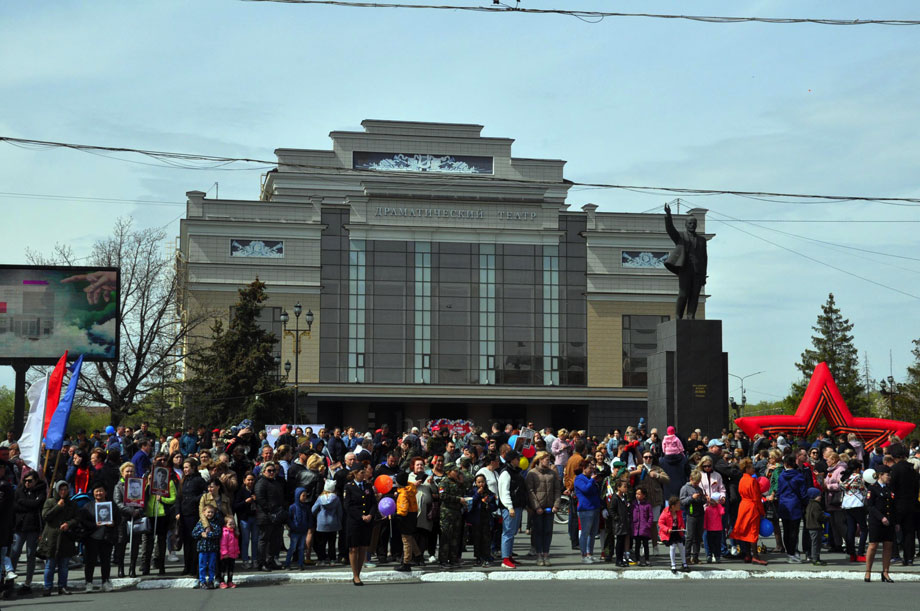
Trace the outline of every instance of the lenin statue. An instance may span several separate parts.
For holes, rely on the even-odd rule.
[[[696,233],[697,219],[691,216],[687,221],[685,231],[679,231],[675,228],[669,207],[666,203],[664,207],[666,232],[675,244],[664,265],[670,271],[678,276],[679,284],[679,293],[676,305],[676,319],[682,319],[686,310],[686,319],[695,319],[700,293],[706,282],[707,260],[706,239]]]

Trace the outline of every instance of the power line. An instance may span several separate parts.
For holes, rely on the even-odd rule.
[[[756,227],[784,235],[825,245],[867,253],[913,261],[920,261],[920,258],[893,254],[877,251],[826,241],[776,229],[759,225],[751,221],[746,221],[746,223]],[[735,221],[740,220],[726,214],[710,209],[710,212],[723,216]],[[712,219],[718,222],[724,222],[719,219]]]
[[[879,282],[825,262],[790,248],[777,243],[751,232],[747,231],[736,225],[731,225],[732,228],[771,245],[809,260],[816,263],[830,268],[845,274],[875,285],[901,294],[915,299],[920,300],[920,296],[912,294],[897,288],[889,286]]]
[[[161,206],[185,206],[186,202],[174,202],[154,200],[142,200],[78,196],[26,193],[0,192],[0,197],[59,200],[76,201],[88,203],[108,203],[131,204],[139,204]]]
[[[149,150],[124,147],[116,147],[47,141],[0,136],[0,141],[19,147],[42,150],[65,148],[94,154],[100,151],[138,154],[184,169],[207,170],[228,168],[218,167],[236,163],[259,164],[264,167],[250,169],[274,168],[279,165],[276,161],[243,157],[230,157]],[[875,196],[804,194],[713,189],[698,189],[682,187],[645,186],[601,183],[586,183],[567,181],[568,185],[661,194],[702,196],[719,195],[780,197],[813,200],[822,200],[826,203],[864,202],[913,207],[920,203],[920,198],[886,197]],[[283,163],[284,167],[289,168],[333,172],[345,175],[404,175],[400,172],[384,172],[377,170],[339,168],[317,165],[293,163]],[[454,182],[461,181],[482,181],[482,176],[454,174],[447,175],[425,174],[424,179],[430,181]],[[211,167],[177,165],[177,163],[203,161],[215,164]],[[522,183],[518,180],[491,176],[488,180],[494,182]],[[799,204],[804,202],[784,202],[791,204]]]
[[[869,25],[900,26],[920,25],[919,20],[887,19],[858,19],[852,20],[817,18],[794,18],[738,17],[693,15],[591,11],[560,9],[537,9],[496,5],[484,6],[434,5],[388,3],[354,2],[335,0],[241,0],[248,2],[264,2],[307,5],[325,5],[339,7],[432,10],[477,12],[506,14],[511,13],[570,16],[595,23],[607,18],[648,18],[725,24],[744,23],[789,24],[808,24],[842,26]]]

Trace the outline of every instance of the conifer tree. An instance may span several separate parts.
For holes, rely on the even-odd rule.
[[[257,279],[239,291],[239,298],[225,330],[223,320],[217,318],[211,326],[211,343],[189,358],[190,371],[186,400],[191,413],[202,422],[211,422],[225,426],[237,423],[244,418],[250,418],[259,423],[273,421],[280,414],[284,398],[273,392],[280,388],[272,350],[278,338],[258,325],[258,320],[263,304],[268,298],[265,292],[265,284]]]
[[[844,319],[836,303],[832,292],[823,306],[813,329],[812,348],[805,350],[796,366],[802,375],[802,379],[793,384],[789,400],[798,404],[817,365],[822,362],[826,362],[842,396],[853,415],[865,415],[868,407],[865,395],[865,388],[860,378],[858,352],[853,342],[852,330],[854,326],[849,320]]]

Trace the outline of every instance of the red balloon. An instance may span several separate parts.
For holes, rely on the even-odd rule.
[[[535,446],[531,445],[530,447],[524,448],[522,452],[523,456],[529,459],[533,458],[536,452]]]
[[[766,493],[769,490],[771,483],[769,479],[765,477],[759,477],[759,486],[762,493]]]
[[[393,479],[389,476],[385,475],[381,475],[376,478],[374,483],[374,487],[377,492],[381,494],[385,494],[389,493],[392,489],[393,485]]]

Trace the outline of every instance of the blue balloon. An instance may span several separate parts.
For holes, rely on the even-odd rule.
[[[513,449],[517,440],[518,440],[518,435],[513,435],[509,437],[508,443],[511,447]]]
[[[774,531],[774,525],[769,519],[763,518],[760,523],[760,535],[766,537],[773,535]]]

